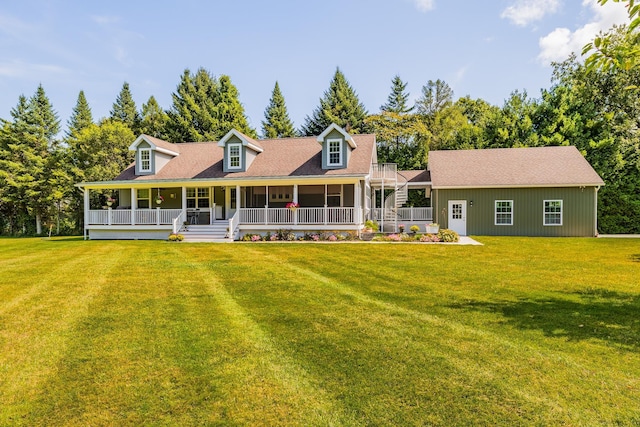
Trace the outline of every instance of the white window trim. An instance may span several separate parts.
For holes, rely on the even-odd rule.
[[[494,207],[494,225],[499,226],[509,226],[513,225],[514,221],[514,204],[513,200],[495,200]],[[510,223],[498,223],[498,203],[504,203],[502,202],[506,202],[510,203],[511,210],[510,215],[510,219],[511,219]],[[500,212],[500,214],[505,214],[504,212]]]
[[[563,200],[561,199],[550,199],[548,200],[544,200],[543,203],[543,225],[546,226],[562,226],[563,224]],[[546,216],[548,213],[546,210],[546,203],[548,202],[560,202],[560,222],[559,224],[553,223],[554,224],[547,223],[547,219]],[[553,212],[548,212],[551,213]]]
[[[227,163],[227,168],[230,170],[237,170],[242,169],[242,144],[240,143],[229,143],[231,144],[227,144],[227,152],[228,156]],[[238,166],[232,166],[231,162],[232,158],[231,154],[231,150],[234,146],[238,148]]]
[[[327,139],[327,159],[326,157],[327,166],[342,166],[343,164],[343,159],[342,140],[340,139]],[[338,151],[339,161],[337,162],[331,162],[331,143],[333,142],[337,142],[338,144]]]
[[[151,155],[152,157],[151,151],[153,151],[149,148],[142,148],[140,149],[139,150],[139,172],[151,172],[152,170],[152,160]],[[143,167],[144,163],[143,158],[143,153],[148,153],[149,157],[147,161],[148,161],[148,168]]]

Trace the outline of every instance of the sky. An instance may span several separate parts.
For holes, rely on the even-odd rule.
[[[442,79],[452,87],[455,98],[468,96],[501,106],[513,91],[525,91],[534,99],[551,86],[552,61],[562,61],[590,41],[598,32],[628,21],[623,4],[610,2],[601,7],[596,0],[374,0],[243,0],[227,1],[211,0],[99,1],[24,0],[0,3],[0,118],[8,119],[21,94],[30,98],[41,83],[65,129],[80,90],[84,90],[95,120],[108,116],[124,82],[128,82],[138,109],[153,95],[163,109],[169,109],[183,70],[205,68],[214,76],[229,75],[239,93],[251,126],[259,131],[276,81],[280,84],[294,126],[298,129],[317,106],[339,66],[369,112],[377,113],[390,92],[392,78],[398,74],[407,84],[412,102],[416,100],[429,80]]]

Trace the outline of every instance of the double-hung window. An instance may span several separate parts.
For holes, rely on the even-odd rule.
[[[143,149],[139,149],[139,171],[142,172],[151,172],[151,150],[147,148]]]
[[[235,144],[228,144],[228,169],[241,169],[241,163],[242,165],[241,156],[241,144],[233,143]]]
[[[544,226],[561,226],[563,222],[563,200],[544,200]]]
[[[341,140],[337,139],[331,139],[327,141],[328,146],[327,155],[327,166],[342,166],[342,159]]]
[[[513,225],[513,200],[495,200],[495,225]]]

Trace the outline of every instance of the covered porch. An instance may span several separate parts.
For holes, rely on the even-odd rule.
[[[299,185],[221,185],[202,183],[197,186],[187,185],[175,186],[167,185],[138,188],[93,188],[88,186],[84,188],[85,218],[85,238],[99,235],[108,236],[110,232],[117,232],[119,238],[127,234],[133,238],[155,238],[193,226],[218,225],[223,224],[228,236],[232,237],[245,230],[289,228],[302,230],[309,229],[343,229],[358,230],[362,227],[364,215],[363,208],[364,186],[361,182]]]

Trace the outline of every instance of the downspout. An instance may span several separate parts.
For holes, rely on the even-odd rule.
[[[595,189],[595,198],[594,205],[595,203],[594,220],[594,237],[598,237],[598,193],[600,186],[596,186]]]

